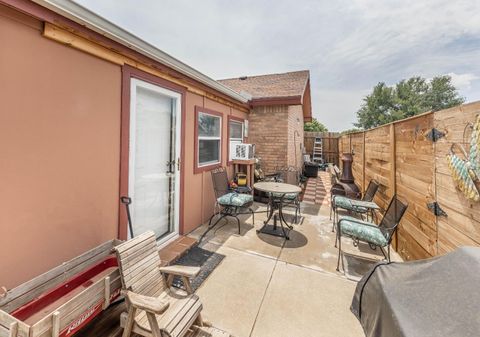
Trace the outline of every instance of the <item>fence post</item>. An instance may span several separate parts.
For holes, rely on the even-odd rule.
[[[390,127],[390,161],[391,165],[390,170],[390,184],[392,196],[395,195],[396,191],[396,155],[395,124],[391,122]]]
[[[363,131],[363,152],[362,157],[363,161],[362,174],[362,187],[363,191],[361,192],[365,193],[366,185],[365,173],[366,161],[366,153],[365,149],[366,145],[365,139],[366,133],[367,132]]]
[[[390,142],[390,177],[389,181],[391,193],[392,198],[396,193],[396,150],[395,127],[395,123],[391,123],[390,126],[390,136],[389,134]],[[398,244],[398,237],[396,232],[392,240],[393,245],[395,250],[397,250]]]

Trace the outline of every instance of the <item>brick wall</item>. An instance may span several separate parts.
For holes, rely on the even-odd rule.
[[[289,125],[288,120],[289,114],[289,110],[288,106],[262,106],[253,108],[249,117],[249,135],[248,139],[249,143],[256,144],[256,155],[262,159],[262,167],[265,173],[271,173],[275,172],[275,166],[287,166],[289,135]],[[303,132],[302,137],[303,140]]]
[[[302,154],[304,149],[304,131],[303,110],[301,105],[297,105],[293,106],[288,106],[288,143],[287,160],[288,166],[293,166],[300,170],[302,169],[303,163],[303,158]]]

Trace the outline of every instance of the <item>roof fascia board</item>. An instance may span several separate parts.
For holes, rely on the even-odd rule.
[[[302,93],[302,105],[303,103],[303,99],[305,95],[306,90],[308,86],[310,80],[310,76],[309,74],[304,84],[303,90]]]
[[[301,105],[302,103],[302,96],[300,95],[296,95],[298,96],[270,97],[254,98],[250,101],[250,105],[253,106],[260,106],[281,105]]]
[[[309,92],[309,97],[308,95],[309,101],[309,107],[310,107],[309,111],[306,116],[304,112],[304,120],[309,122],[310,121],[312,120],[312,113],[311,96],[311,92],[310,77],[308,77],[307,81],[306,81],[304,90],[302,96],[302,106],[305,107],[305,94],[308,88]]]

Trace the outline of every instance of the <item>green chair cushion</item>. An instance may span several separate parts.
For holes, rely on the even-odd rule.
[[[241,207],[245,206],[250,203],[253,202],[253,195],[249,194],[229,193],[222,196],[217,199],[218,204],[224,206],[230,206]]]
[[[375,225],[372,223],[364,221],[351,217],[341,217],[339,222],[339,226],[341,233],[365,241],[369,242],[381,247],[384,247],[388,245],[388,241],[382,232],[378,227],[372,227],[367,225]]]
[[[289,200],[293,200],[297,198],[298,194],[299,193],[286,193],[284,197],[284,199]],[[281,193],[272,193],[273,197],[276,198],[281,198],[283,194]]]
[[[355,206],[352,204],[351,199],[344,196],[335,196],[334,199],[334,203],[336,208],[347,209],[345,210],[353,211],[361,213],[364,213],[368,211],[368,207],[361,206],[357,205],[362,201],[356,200],[355,199],[356,204]]]

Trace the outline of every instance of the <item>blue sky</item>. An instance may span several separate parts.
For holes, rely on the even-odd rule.
[[[307,69],[311,71],[313,114],[331,130],[336,131],[351,128],[364,96],[380,81],[393,84],[402,79],[417,75],[429,78],[437,75],[450,74],[454,83],[468,102],[480,99],[480,0],[402,0],[336,0],[239,0],[235,1],[215,0],[194,1],[190,0],[76,0],[81,4],[215,79]]]

